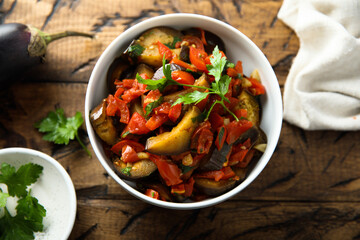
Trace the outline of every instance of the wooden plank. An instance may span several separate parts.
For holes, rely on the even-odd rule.
[[[136,200],[87,200],[79,199],[78,206],[77,222],[69,239],[191,239],[263,239],[266,235],[266,239],[324,239],[335,240],[360,239],[360,209],[357,203],[325,203],[303,202],[286,202],[268,201],[264,202],[242,201],[229,201],[216,206],[198,210],[188,211],[178,211],[158,208]]]
[[[50,44],[46,58],[46,62],[28,74],[28,78],[32,78],[41,81],[62,81],[87,82],[98,57],[110,43],[114,39],[126,29],[135,24],[151,17],[170,13],[179,12],[195,13],[213,17],[230,24],[245,34],[263,51],[276,71],[280,84],[283,85],[292,60],[298,49],[299,44],[296,35],[279,20],[276,15],[283,1],[246,1],[242,0],[224,1],[217,0],[209,1],[194,1],[190,0],[172,1],[155,1],[151,0],[137,1],[115,1],[111,0],[95,1],[88,0],[76,1],[53,0],[32,2],[24,0],[8,0],[3,6],[5,14],[1,17],[4,22],[18,22],[30,24],[49,32],[56,32],[68,29],[95,33],[95,40],[77,37],[60,40]]]
[[[243,200],[249,199],[256,200],[335,201],[360,201],[360,185],[359,181],[360,163],[360,135],[356,132],[318,131],[304,131],[288,124],[284,123],[279,143],[275,152],[267,167],[253,183],[235,198]],[[43,83],[25,83],[13,87],[0,100],[4,103],[0,107],[1,114],[0,125],[0,147],[21,146],[37,149],[53,156],[69,171],[76,187],[80,191],[84,191],[93,198],[106,198],[127,199],[131,198],[116,182],[109,177],[97,160],[95,154],[90,160],[76,141],[71,142],[68,146],[56,145],[41,140],[42,135],[33,127],[34,123],[45,117],[48,112],[58,107],[62,107],[68,116],[74,115],[76,111],[81,111],[84,117],[84,101],[87,84]],[[79,134],[91,150],[84,128]]]

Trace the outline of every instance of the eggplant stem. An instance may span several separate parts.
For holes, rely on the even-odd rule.
[[[63,32],[62,32],[50,34],[45,33],[43,36],[46,43],[47,44],[51,43],[53,41],[63,38],[71,36],[77,36],[93,38],[94,36],[94,35],[86,33],[73,31],[65,31]]]

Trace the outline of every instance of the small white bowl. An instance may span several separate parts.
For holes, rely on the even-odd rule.
[[[61,164],[51,157],[41,152],[35,150],[23,148],[6,148],[0,150],[0,165],[5,162],[13,166],[17,169],[22,165],[29,163],[33,163],[43,166],[43,171],[36,183],[31,185],[31,195],[37,198],[40,204],[43,205],[46,210],[46,216],[43,220],[44,227],[44,231],[35,233],[35,239],[64,240],[68,239],[73,227],[75,220],[77,205],[75,189],[70,177]],[[15,214],[16,198],[9,197],[7,205],[11,214]]]
[[[273,69],[264,55],[261,51],[252,41],[239,31],[233,27],[216,19],[200,15],[192,14],[184,14],[170,14],[152,18],[135,25],[118,36],[107,48],[102,54],[96,64],[91,75],[86,93],[85,106],[85,119],[89,138],[95,153],[100,162],[112,178],[131,194],[149,203],[162,207],[174,209],[194,209],[206,207],[219,203],[237,194],[250,184],[260,173],[264,168],[270,159],[277,144],[281,130],[282,120],[282,103],[279,85]],[[262,113],[261,127],[268,137],[268,144],[266,150],[260,159],[244,181],[233,189],[217,197],[198,202],[186,203],[165,202],[148,197],[134,188],[132,183],[121,179],[114,171],[111,161],[106,157],[100,140],[96,135],[91,125],[89,118],[90,111],[100,103],[108,94],[106,84],[106,75],[109,67],[116,57],[120,56],[133,39],[137,37],[146,30],[157,26],[166,26],[175,28],[180,30],[192,27],[199,27],[209,31],[217,35],[224,41],[227,52],[227,57],[233,62],[239,60],[243,62],[244,74],[249,75],[254,69],[258,69],[262,82],[266,89],[266,94],[261,97]]]

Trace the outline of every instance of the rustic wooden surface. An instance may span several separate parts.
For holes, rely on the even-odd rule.
[[[0,0],[0,23],[18,22],[31,24],[48,32],[56,32],[66,29],[93,32],[97,39],[69,38],[52,43],[48,49],[45,63],[28,74],[26,83],[14,85],[0,97],[0,148],[19,146],[40,150],[56,158],[67,170],[75,185],[78,201],[77,217],[70,239],[257,239],[360,239],[360,132],[314,131],[305,131],[284,122],[278,147],[266,168],[250,186],[235,197],[219,205],[199,210],[181,211],[163,209],[141,202],[124,191],[102,168],[95,155],[90,159],[75,141],[66,146],[56,146],[43,140],[32,125],[56,107],[62,107],[69,116],[78,111],[84,112],[84,101],[87,84],[91,71],[99,56],[108,44],[125,29],[149,17],[176,12],[196,13],[211,16],[233,25],[255,42],[268,58],[275,71],[282,89],[293,58],[299,47],[297,36],[276,17],[282,0],[181,0],[175,1],[161,0]],[[80,135],[90,148],[84,125]]]

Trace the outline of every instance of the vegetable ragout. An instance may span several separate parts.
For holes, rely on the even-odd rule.
[[[107,85],[110,93],[90,114],[92,126],[102,142],[106,153],[117,172],[124,179],[136,182],[138,189],[148,196],[159,200],[181,202],[188,200],[197,201],[221,194],[233,188],[243,181],[249,168],[260,158],[266,147],[266,136],[260,128],[261,108],[258,97],[266,92],[256,69],[249,77],[244,75],[241,61],[231,62],[226,56],[225,46],[220,37],[208,31],[198,28],[192,28],[181,31],[166,27],[157,27],[148,30],[131,42],[130,46],[110,65],[107,77]]]

